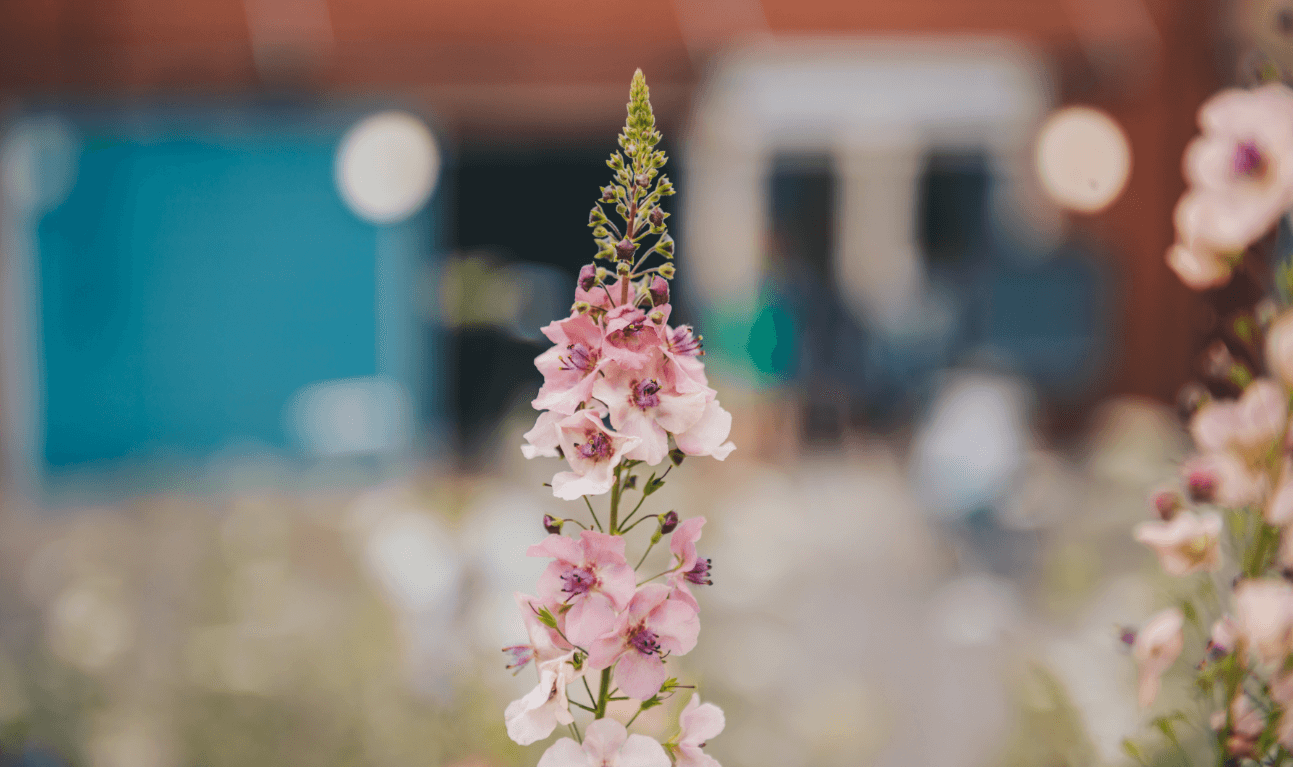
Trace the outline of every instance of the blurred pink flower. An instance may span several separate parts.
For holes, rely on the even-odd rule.
[[[1208,452],[1233,451],[1251,462],[1261,461],[1284,435],[1288,420],[1288,399],[1284,389],[1279,383],[1267,378],[1260,378],[1250,383],[1238,400],[1213,400],[1200,407],[1191,420],[1190,432],[1201,451]]]
[[[651,355],[650,361],[637,370],[625,368],[617,364],[606,366],[605,375],[593,385],[593,395],[608,406],[611,423],[621,433],[640,438],[638,445],[624,454],[626,458],[645,461],[649,465],[659,464],[668,454],[668,433],[682,433],[695,424],[706,411],[706,395],[701,391],[680,394],[674,383],[678,374],[665,365],[667,360],[658,352]]]
[[[669,599],[673,589],[661,584],[648,584],[639,588],[626,611],[620,614],[613,631],[597,639],[589,648],[588,665],[594,669],[604,669],[614,664],[614,682],[625,695],[638,700],[644,700],[654,695],[667,677],[662,656],[666,652],[680,656],[690,651],[697,642],[700,626],[696,610],[678,599]]]
[[[710,572],[711,564],[709,559],[698,559],[695,543],[701,536],[701,529],[706,522],[705,517],[693,517],[682,522],[671,535],[670,544],[671,551],[677,559],[675,571],[670,574],[667,582],[675,591],[674,597],[684,602],[699,612],[699,606],[690,590],[689,583],[711,585]]]
[[[537,767],[671,767],[670,759],[660,744],[650,737],[638,734],[628,735],[625,727],[614,719],[604,718],[590,722],[585,732],[582,746],[569,738],[561,738],[548,748],[539,761]]]
[[[1142,522],[1135,527],[1134,538],[1154,550],[1165,572],[1171,575],[1180,576],[1206,570],[1216,570],[1220,565],[1220,535],[1222,528],[1222,519],[1217,513],[1209,512],[1199,515],[1189,511],[1181,511],[1169,522],[1156,521]]]
[[[535,364],[546,380],[531,405],[537,410],[549,410],[566,415],[573,414],[589,397],[598,373],[606,361],[603,357],[603,331],[590,314],[581,314],[550,323],[541,330],[556,345],[535,358]]]
[[[708,741],[721,733],[725,726],[725,718],[721,709],[712,703],[701,704],[698,694],[693,693],[692,698],[679,717],[680,732],[677,747],[677,759],[674,767],[721,767],[716,760],[704,754],[702,749]]]
[[[1201,291],[1221,286],[1229,282],[1233,269],[1231,261],[1225,257],[1205,248],[1195,248],[1176,243],[1167,252],[1167,264],[1188,287]]]
[[[1235,588],[1235,623],[1239,636],[1246,641],[1251,651],[1264,661],[1281,662],[1293,648],[1293,586],[1284,580],[1269,578],[1244,580]]]
[[[633,449],[641,441],[638,437],[619,434],[604,427],[599,412],[582,410],[558,422],[561,449],[571,468],[570,472],[561,472],[555,475],[552,482],[554,496],[566,500],[574,500],[583,495],[598,495],[608,492],[614,483],[613,469],[627,452]]]
[[[1162,675],[1172,664],[1180,654],[1183,648],[1182,630],[1184,619],[1182,612],[1176,608],[1169,608],[1153,616],[1138,633],[1133,643],[1132,651],[1139,668],[1138,700],[1141,707],[1149,707],[1156,698],[1160,688]]]
[[[1249,696],[1241,691],[1233,700],[1230,706],[1230,714],[1232,729],[1227,742],[1227,750],[1232,754],[1243,756],[1251,756],[1256,742],[1264,730],[1266,722],[1263,714],[1253,703]],[[1215,711],[1210,718],[1210,724],[1214,730],[1220,731],[1226,725],[1226,711]]]
[[[504,715],[508,736],[520,745],[528,745],[549,736],[558,724],[568,724],[572,722],[566,690],[567,686],[583,676],[585,669],[576,670],[571,662],[575,653],[570,653],[538,664],[539,683],[531,692],[509,704],[505,710]]]
[[[1209,638],[1210,649],[1214,649],[1226,655],[1235,648],[1238,640],[1238,629],[1233,619],[1228,615],[1224,615],[1212,624]]]
[[[1268,231],[1293,200],[1293,91],[1279,84],[1249,91],[1233,89],[1221,92],[1203,105],[1198,118],[1203,134],[1192,141],[1184,155],[1184,172],[1199,203],[1180,237],[1187,246],[1201,242],[1214,250],[1238,252]]]
[[[1214,503],[1224,507],[1237,508],[1261,502],[1268,489],[1268,481],[1265,475],[1250,468],[1242,459],[1229,451],[1192,456],[1182,464],[1181,471],[1191,496],[1196,501]]]
[[[1281,473],[1281,477],[1265,506],[1264,517],[1269,524],[1282,527],[1293,521],[1293,465],[1286,461]]]
[[[634,597],[636,588],[634,571],[624,558],[625,542],[623,538],[589,530],[581,531],[579,543],[566,536],[553,534],[527,550],[527,555],[555,558],[539,577],[537,588],[542,598],[570,605],[564,617],[566,638],[576,645],[585,646],[614,627],[616,614],[627,606]]]

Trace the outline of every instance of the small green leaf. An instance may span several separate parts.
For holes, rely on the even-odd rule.
[[[551,612],[547,607],[541,607],[536,613],[538,619],[543,625],[553,629],[557,628],[557,621]]]
[[[1122,744],[1123,751],[1140,764],[1148,767],[1148,762],[1142,754],[1137,746],[1129,739],[1123,739]]]

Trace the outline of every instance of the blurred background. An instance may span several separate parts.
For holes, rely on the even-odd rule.
[[[533,685],[530,669],[511,677],[497,648],[525,639],[510,593],[531,588],[544,563],[523,557],[545,513],[571,514],[543,488],[558,462],[520,458],[520,435],[533,424],[541,325],[568,312],[576,272],[595,252],[585,224],[621,124],[632,70],[644,69],[680,193],[672,203],[679,254],[674,313],[704,335],[711,378],[735,420],[730,460],[691,459],[652,503],[710,519],[701,548],[717,568],[698,650],[676,661],[727,714],[727,730],[708,748],[725,766],[1122,764],[1121,740],[1145,726],[1118,636],[1167,598],[1150,559],[1128,532],[1187,445],[1174,404],[1229,299],[1191,295],[1163,263],[1196,108],[1215,89],[1293,72],[1293,3],[1282,0],[644,0],[635,3],[368,0],[5,0],[0,13],[0,765],[162,767],[234,765],[531,766],[543,751],[507,740],[501,709]],[[681,698],[637,720],[665,738]]]

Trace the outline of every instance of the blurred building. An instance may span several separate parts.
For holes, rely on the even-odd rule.
[[[7,407],[10,463],[39,460],[54,468],[205,456],[234,444],[285,454],[407,453],[407,446],[471,455],[488,447],[499,416],[534,388],[535,327],[564,310],[559,291],[590,253],[581,223],[604,170],[632,69],[644,68],[680,184],[681,315],[705,331],[713,362],[758,401],[794,399],[802,438],[833,443],[843,430],[901,427],[926,405],[934,373],[947,365],[986,365],[1028,378],[1041,393],[1052,423],[1071,423],[1102,395],[1131,392],[1169,400],[1191,371],[1191,326],[1207,316],[1163,264],[1193,112],[1238,58],[1218,34],[1224,11],[1213,4],[1114,0],[1001,0],[844,3],[740,0],[633,3],[349,3],[338,0],[204,0],[179,6],[69,1],[9,6],[0,36],[0,90],[10,107],[10,126],[41,186],[31,210],[6,212],[8,249],[31,257],[10,269]],[[430,124],[436,165],[430,204],[394,217],[368,216],[332,184],[336,147],[363,116],[395,107]],[[1111,204],[1095,213],[1062,212],[1036,185],[1036,130],[1053,110],[1075,103],[1103,110],[1130,144],[1130,178]],[[113,313],[114,302],[133,302],[161,325],[144,329]],[[60,150],[78,159],[67,189],[56,189]]]

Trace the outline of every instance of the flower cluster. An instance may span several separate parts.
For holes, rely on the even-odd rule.
[[[1150,618],[1140,631],[1126,634],[1139,668],[1139,701],[1149,707],[1159,694],[1162,676],[1185,650],[1187,632],[1195,631],[1206,648],[1197,668],[1196,685],[1215,709],[1210,722],[1217,764],[1283,764],[1293,759],[1293,434],[1290,428],[1290,399],[1293,394],[1293,311],[1266,299],[1251,310],[1226,320],[1225,339],[1210,347],[1204,367],[1209,386],[1191,385],[1189,429],[1196,451],[1182,462],[1176,482],[1152,496],[1153,519],[1137,525],[1134,538],[1154,550],[1165,573],[1185,580],[1183,586],[1194,595]],[[1266,239],[1293,202],[1293,92],[1282,85],[1268,85],[1253,91],[1224,91],[1204,105],[1199,116],[1203,134],[1186,150],[1185,169],[1191,187],[1176,210],[1178,242],[1169,253],[1169,263],[1187,285],[1200,290],[1223,284],[1254,243]],[[1158,727],[1175,741],[1172,722],[1185,715],[1158,718]]]
[[[532,405],[541,412],[522,449],[525,457],[563,457],[570,468],[552,477],[553,494],[565,500],[584,499],[590,517],[585,521],[544,516],[548,538],[530,547],[527,555],[551,559],[532,594],[515,594],[529,642],[504,649],[517,671],[533,662],[539,682],[531,692],[507,706],[504,716],[509,737],[524,746],[549,737],[558,726],[568,727],[573,738],[559,738],[539,760],[540,767],[719,767],[701,748],[724,728],[723,711],[694,694],[680,716],[678,732],[665,743],[627,730],[641,712],[660,705],[685,686],[669,674],[667,659],[689,653],[697,643],[700,626],[695,587],[711,585],[710,562],[696,553],[705,518],[681,519],[675,511],[637,516],[645,500],[663,485],[668,474],[689,455],[723,459],[735,448],[728,438],[732,417],[720,406],[705,374],[699,338],[688,325],[670,326],[674,246],[659,202],[674,191],[667,178],[656,174],[665,163],[641,71],[632,82],[627,124],[609,164],[616,175],[589,216],[599,248],[595,261],[581,269],[570,315],[542,329],[555,346],[535,359],[545,381]],[[673,566],[641,581],[637,573],[653,547],[668,535]],[[649,519],[654,529],[636,567],[628,560],[626,534]],[[625,724],[606,717],[609,702],[638,700],[638,712]],[[610,493],[604,527],[588,497]],[[639,483],[638,470],[669,458],[669,466]],[[621,505],[635,491],[641,496],[632,510],[621,516]],[[613,204],[623,228],[608,219],[602,204]],[[581,734],[575,714],[580,710],[592,716]],[[577,539],[562,533],[568,523],[581,528]]]
[[[1168,250],[1167,261],[1183,282],[1198,291],[1226,284],[1246,249],[1268,232],[1293,201],[1293,91],[1277,83],[1250,91],[1234,89],[1217,94],[1200,108],[1199,122],[1203,133],[1188,146],[1184,160],[1184,172],[1190,187],[1179,202],[1174,215],[1178,241]]]

